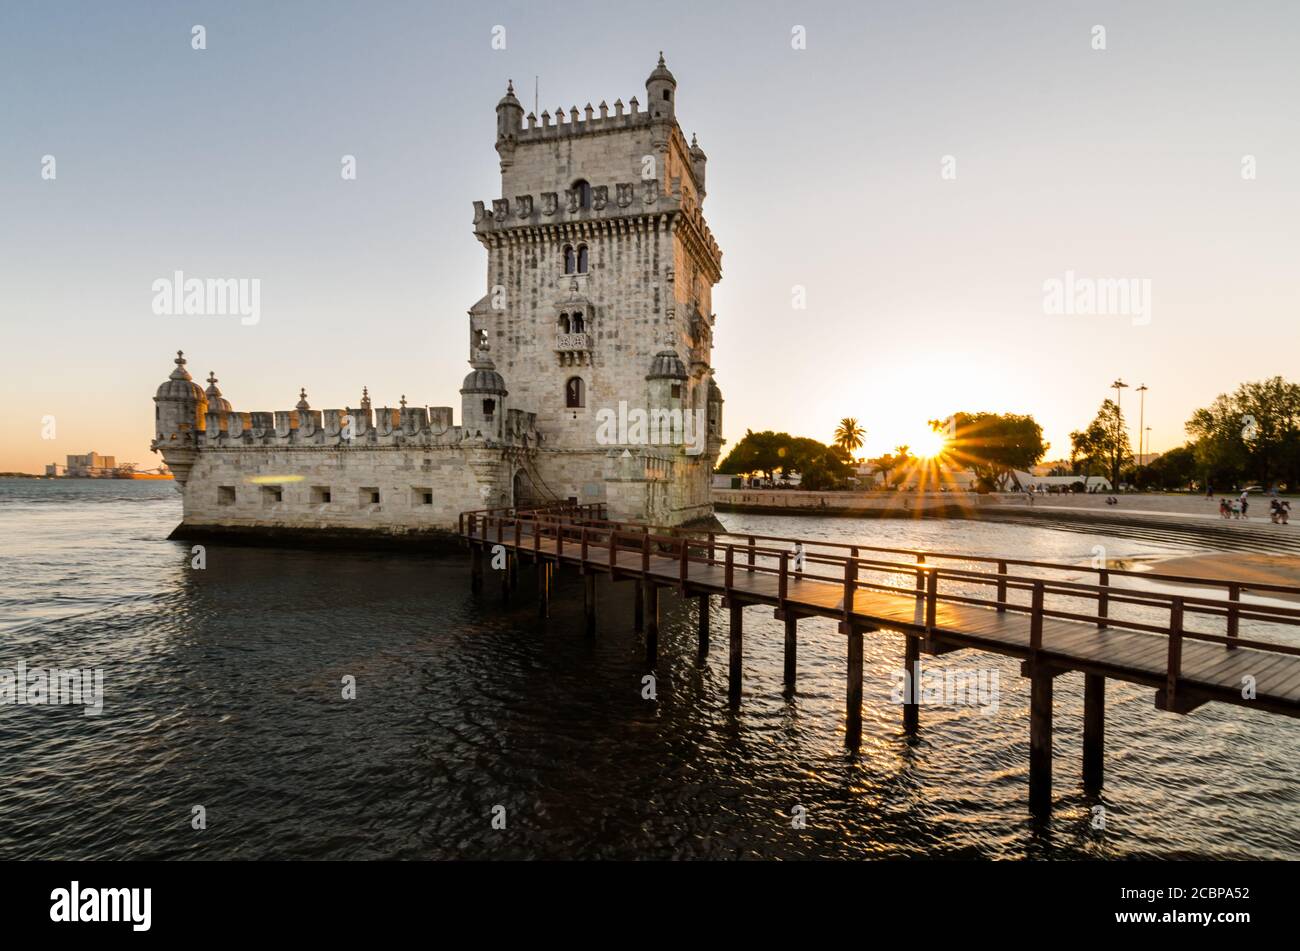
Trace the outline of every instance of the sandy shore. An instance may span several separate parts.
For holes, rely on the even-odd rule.
[[[1154,572],[1210,578],[1217,580],[1242,583],[1248,589],[1253,585],[1286,585],[1300,587],[1300,556],[1295,555],[1236,552],[1205,554],[1164,559],[1149,563]],[[1275,596],[1300,601],[1300,591],[1293,594],[1271,593]]]

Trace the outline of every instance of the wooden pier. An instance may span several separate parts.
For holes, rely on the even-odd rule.
[[[596,573],[637,584],[633,628],[645,637],[647,665],[657,663],[660,592],[672,588],[680,598],[699,598],[699,650],[709,651],[709,600],[717,594],[730,615],[728,696],[733,706],[741,703],[745,607],[768,606],[784,624],[784,683],[793,690],[797,671],[798,621],[813,616],[836,619],[847,646],[845,745],[855,752],[861,743],[864,635],[885,630],[905,636],[903,667],[910,679],[922,655],[976,649],[1021,659],[1021,674],[1031,680],[1029,807],[1036,816],[1050,815],[1054,678],[1071,670],[1084,673],[1083,775],[1086,792],[1097,793],[1103,784],[1105,683],[1108,678],[1154,687],[1156,708],[1184,715],[1211,701],[1300,717],[1300,647],[1280,642],[1276,636],[1300,633],[1300,608],[1242,601],[1243,584],[1209,579],[949,553],[834,543],[819,540],[670,529],[603,519],[603,506],[556,505],[532,510],[500,509],[463,513],[458,530],[470,547],[474,590],[483,588],[485,558],[505,558],[502,586],[507,593],[516,583],[519,559],[527,559],[538,572],[538,610],[548,613],[553,572],[571,565],[583,576],[585,629],[595,634]],[[921,724],[916,695],[905,692],[902,713],[905,732],[915,735]],[[1298,596],[1300,587],[1251,584],[1252,595]],[[1176,587],[1177,593],[1151,591],[1150,583]],[[1145,587],[1124,586],[1122,579],[1141,579]],[[795,563],[799,545],[804,549],[802,571]]]

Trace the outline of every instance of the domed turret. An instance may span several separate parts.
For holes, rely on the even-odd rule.
[[[696,137],[693,133],[689,152],[692,172],[701,200],[705,197],[705,180],[707,157],[703,150],[699,147]]]
[[[217,385],[218,380],[215,376],[214,371],[210,371],[207,381],[209,385],[205,391],[205,395],[207,403],[207,409],[208,413],[221,412],[232,412],[232,407],[229,401],[225,399]]]
[[[181,351],[177,351],[176,366],[166,381],[158,387],[155,397],[155,438],[151,446],[153,450],[162,452],[164,460],[175,476],[177,489],[183,489],[197,452],[197,433],[205,430],[205,418],[208,406],[206,394],[185,369],[186,362]]]
[[[183,356],[183,351],[178,351],[174,362],[176,366],[166,381],[160,385],[156,393],[155,400],[177,400],[206,401],[206,396],[202,388],[192,380],[190,373],[185,369],[186,361]]]
[[[310,406],[307,400],[307,396],[305,390],[305,386],[300,389],[300,398],[294,409],[298,411],[306,411],[310,409]]]
[[[497,120],[497,142],[496,147],[501,158],[502,170],[512,162],[516,139],[522,127],[524,114],[523,108],[514,93],[512,81],[509,81],[506,94],[496,106]]]
[[[673,119],[675,114],[675,98],[676,80],[667,67],[661,50],[657,66],[646,80],[647,98],[647,109],[653,119]]]
[[[503,378],[488,355],[487,347],[478,349],[475,359],[471,363],[472,370],[466,377],[460,392],[462,396],[462,424],[467,434],[500,439],[504,434],[505,400],[508,392]]]
[[[722,428],[722,416],[724,399],[722,393],[710,371],[707,399],[708,425],[708,432],[711,439],[720,440]]]
[[[674,350],[662,350],[654,357],[647,380],[667,379],[676,380],[684,380],[688,376],[685,366]]]

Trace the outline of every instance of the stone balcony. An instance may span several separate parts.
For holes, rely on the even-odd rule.
[[[575,365],[589,365],[591,361],[592,342],[591,335],[585,332],[575,333],[557,333],[555,349],[562,366]]]

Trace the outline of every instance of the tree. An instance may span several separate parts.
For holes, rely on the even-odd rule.
[[[1146,485],[1166,489],[1187,489],[1195,479],[1200,469],[1193,446],[1181,446],[1163,453],[1141,469]]]
[[[800,473],[802,486],[815,490],[844,488],[851,471],[849,454],[838,446],[829,447],[813,439],[768,431],[757,433],[750,430],[732,449],[719,465],[716,471],[726,474],[744,474],[760,472],[773,481],[778,468],[784,477],[796,473]]]
[[[966,466],[975,473],[978,488],[982,491],[1004,490],[1009,482],[1019,488],[1015,470],[1027,470],[1038,464],[1051,446],[1043,442],[1041,426],[1030,415],[960,412],[953,414],[948,424],[949,441],[945,457]]]
[[[841,420],[834,434],[834,444],[850,455],[862,447],[866,432],[864,428],[860,427],[856,418],[847,417]]]
[[[1071,433],[1072,461],[1081,457],[1086,465],[1086,476],[1092,474],[1095,468],[1099,467],[1109,475],[1112,488],[1118,488],[1121,470],[1133,462],[1131,446],[1124,424],[1122,413],[1117,403],[1107,398],[1102,404],[1096,416],[1086,429]]]
[[[1292,488],[1300,482],[1300,386],[1277,376],[1267,380],[1241,384],[1232,395],[1221,394],[1207,407],[1196,410],[1186,425],[1187,432],[1195,438],[1195,454],[1207,482],[1222,484],[1255,481],[1267,486],[1283,482]]]

